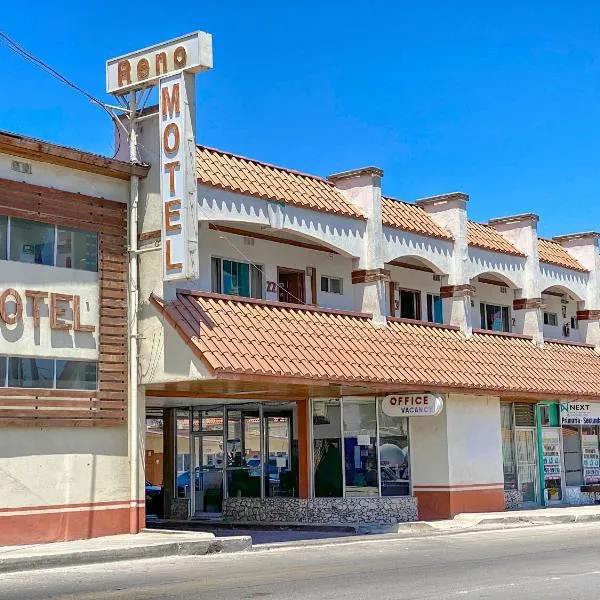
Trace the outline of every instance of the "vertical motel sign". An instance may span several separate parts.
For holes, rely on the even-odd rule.
[[[107,61],[107,90],[109,94],[122,95],[158,85],[159,97],[159,131],[160,185],[162,220],[162,262],[163,280],[168,281],[197,278],[199,274],[198,247],[197,189],[195,167],[196,146],[195,141],[195,74],[212,68],[212,35],[202,32],[197,32]]]

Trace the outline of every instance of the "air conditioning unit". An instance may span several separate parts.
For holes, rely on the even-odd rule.
[[[501,286],[500,289],[500,293],[505,294],[507,293],[507,287],[503,286]]]
[[[434,274],[433,277],[433,281],[441,282],[441,275],[437,274]]]
[[[245,236],[244,235],[243,240],[244,245],[249,246],[254,246],[255,242],[254,238],[247,236]]]

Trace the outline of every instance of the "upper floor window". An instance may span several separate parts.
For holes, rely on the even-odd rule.
[[[397,311],[399,308],[400,317],[409,319],[420,320],[421,318],[421,294],[417,291],[400,289],[398,292],[399,296]]]
[[[432,294],[427,294],[427,321],[432,323],[443,324],[442,298],[438,295]]]
[[[256,298],[263,298],[263,290],[264,286],[263,279],[263,267],[250,263],[212,257],[211,263],[212,275],[212,291],[218,293]]]
[[[330,293],[339,294],[343,293],[342,288],[343,279],[341,278],[322,275],[321,278],[321,291]]]
[[[558,316],[556,313],[548,312],[544,312],[543,319],[544,325],[554,326],[558,326]]]
[[[481,327],[483,329],[494,331],[506,332],[510,332],[510,314],[509,307],[482,303],[480,305]]]
[[[15,218],[0,217],[0,259],[7,259],[19,262],[85,270],[98,272],[98,233],[52,225],[39,222]]]

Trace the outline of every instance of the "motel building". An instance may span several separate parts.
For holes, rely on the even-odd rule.
[[[371,166],[319,177],[196,144],[193,76],[212,65],[206,34],[195,34],[108,62],[108,91],[125,96],[144,85],[158,85],[160,105],[143,109],[132,124],[124,116],[119,127],[133,127],[135,144],[119,143],[115,160],[10,134],[0,136],[0,545],[63,540],[138,531],[146,519],[223,519],[231,522],[388,525],[404,521],[448,518],[460,512],[501,511],[512,508],[594,503],[600,484],[600,257],[597,233],[588,232],[545,239],[538,236],[538,216],[528,213],[478,223],[468,219],[469,195],[455,192],[405,202],[385,195],[383,171]]]

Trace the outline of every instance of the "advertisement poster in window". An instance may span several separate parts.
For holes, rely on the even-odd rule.
[[[559,479],[561,475],[560,452],[560,435],[558,431],[549,429],[542,431],[543,458],[544,472],[544,476],[545,480],[550,480]]]
[[[582,437],[583,463],[583,472],[584,482],[586,485],[600,483],[600,455],[598,445],[598,435],[584,435]]]

